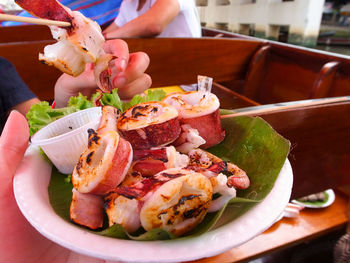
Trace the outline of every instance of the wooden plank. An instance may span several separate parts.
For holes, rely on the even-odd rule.
[[[310,99],[329,97],[331,93],[332,84],[333,84],[335,77],[336,74],[339,67],[340,63],[336,61],[332,61],[327,63],[322,67],[322,68],[317,77],[314,83],[312,89],[311,87]]]
[[[256,101],[260,101],[260,93],[263,92],[260,87],[264,79],[267,74],[269,69],[266,65],[267,65],[267,58],[269,54],[269,50],[271,49],[270,45],[265,45],[260,48],[256,53],[252,59],[249,66],[246,76],[245,80],[244,89],[243,91],[244,95]]]
[[[348,60],[340,59],[339,58],[340,65],[335,76],[332,87],[330,96],[339,96],[346,95],[350,94],[350,64]]]
[[[24,25],[22,26],[6,26],[0,27],[0,43],[22,42],[31,41],[48,40],[52,40],[52,36],[48,26],[38,25]]]
[[[261,40],[262,45],[266,45],[270,46],[269,55],[260,63],[255,63],[253,58],[244,83],[235,81],[227,82],[223,82],[224,85],[233,89],[262,104],[274,103],[287,101],[302,100],[311,98],[331,96],[342,96],[350,94],[350,57],[333,53],[310,49],[267,40]],[[204,36],[238,39],[248,39],[257,41],[257,38],[222,31],[208,28],[203,28],[202,32]],[[327,71],[327,75],[322,73],[325,70],[324,65],[329,66],[331,62],[339,63],[336,70]],[[315,89],[319,90],[320,94],[314,96]],[[326,87],[330,86],[328,92]],[[317,84],[322,86],[317,88]]]
[[[217,83],[213,82],[213,86],[212,91],[218,97],[220,101],[220,107],[223,109],[235,109],[260,105],[260,104],[254,101],[249,98],[242,95],[225,87],[224,86]]]
[[[350,182],[345,179],[350,177],[350,171],[347,164],[350,163],[350,117],[350,102],[341,102],[332,104],[309,107],[269,113],[259,115],[264,119],[283,136],[291,141],[291,150],[289,157],[292,166],[294,177],[294,185],[292,193],[292,198],[300,197],[327,189],[343,185]]]
[[[38,54],[43,51],[44,46],[50,43],[53,43],[53,41],[35,41],[31,42],[14,43],[4,44],[0,44],[0,56],[4,57],[14,64],[17,70],[24,81],[29,87],[41,100],[45,100],[49,101],[54,98],[54,87],[55,83],[58,78],[62,73],[54,67],[50,67],[41,63],[38,59]]]
[[[246,262],[273,252],[305,242],[315,239],[321,236],[344,228],[348,220],[346,214],[348,198],[336,191],[336,198],[334,203],[329,207],[322,209],[306,209],[302,210],[297,218],[284,218],[275,224],[263,233],[253,239],[242,245],[231,249],[223,253],[216,256],[195,261],[191,261],[191,263],[221,263]]]
[[[268,70],[264,78],[261,82],[259,88],[260,94],[258,102],[264,104],[309,99],[312,87],[318,73],[322,68],[324,64],[328,62],[327,58],[323,56],[318,56],[310,52],[306,53],[302,50],[294,50],[288,47],[275,46],[271,45],[271,47],[266,65],[265,66]]]
[[[350,68],[350,57],[345,57],[333,56],[330,52],[329,54],[305,49],[297,48],[272,42],[267,43],[269,51],[264,54],[262,50],[252,59],[243,88],[242,93],[248,97],[262,104],[318,98],[349,95],[350,93],[350,82],[349,78]]]
[[[204,75],[212,77],[215,82],[219,82],[237,80],[244,80],[245,74],[251,58],[261,45],[262,42],[238,39],[202,39],[196,38],[188,39],[174,38],[172,39],[160,38],[154,39],[125,39],[129,46],[130,52],[142,51],[146,52],[150,58],[150,65],[147,71],[152,77],[154,87],[168,85],[190,84],[197,82],[197,75]]]

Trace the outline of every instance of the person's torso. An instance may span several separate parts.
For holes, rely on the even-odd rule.
[[[172,21],[158,37],[201,37],[201,29],[200,22],[197,10],[193,0],[179,0],[180,7],[180,11],[176,18]],[[143,6],[138,10],[139,4],[139,0],[124,0],[122,6],[123,4],[121,11],[124,18],[125,23],[130,21],[145,13],[154,5],[157,0],[146,0]]]

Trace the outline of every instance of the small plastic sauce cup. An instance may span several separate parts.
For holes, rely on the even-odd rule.
[[[92,129],[96,130],[99,125],[101,117],[101,107],[93,107],[95,108],[90,108],[67,115],[51,123],[35,133],[31,139],[32,144],[40,146],[47,156],[61,173],[68,174],[72,173],[74,168],[78,161],[80,156],[88,146],[88,130]]]

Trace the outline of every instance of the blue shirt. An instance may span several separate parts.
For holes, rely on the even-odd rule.
[[[1,132],[6,121],[9,111],[15,106],[23,102],[35,97],[34,93],[31,91],[23,81],[17,72],[13,64],[12,64],[4,58],[0,57],[0,116],[0,132]]]
[[[84,16],[96,21],[99,25],[104,26],[109,24],[115,19],[119,12],[119,10],[122,0],[61,0],[60,3],[74,11],[80,11]],[[22,25],[26,23],[6,21],[1,23],[2,26],[11,26]],[[17,15],[25,17],[33,17],[27,11],[22,11]]]

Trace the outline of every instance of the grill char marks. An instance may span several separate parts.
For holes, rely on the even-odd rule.
[[[145,102],[137,105],[124,112],[118,120],[118,129],[122,136],[132,144],[134,150],[143,149],[149,149],[153,147],[158,147],[167,145],[176,140],[179,135],[181,130],[178,118],[178,111],[173,107],[161,102]]]

